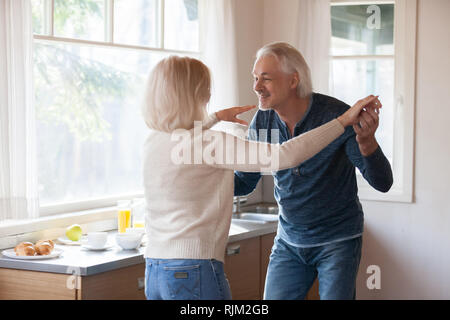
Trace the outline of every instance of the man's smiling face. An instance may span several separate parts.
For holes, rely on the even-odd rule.
[[[269,55],[261,57],[254,63],[253,74],[254,79],[253,88],[259,100],[259,107],[261,110],[276,109],[283,105],[284,102],[288,99],[290,95],[295,94],[296,90],[296,83],[294,78],[293,80],[294,75],[290,75],[283,72],[279,61],[274,56]]]

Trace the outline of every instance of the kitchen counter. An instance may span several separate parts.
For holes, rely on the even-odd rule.
[[[90,251],[79,246],[67,245],[63,245],[56,243],[57,247],[62,249],[63,253],[57,258],[41,260],[20,260],[6,257],[2,255],[0,258],[0,268],[5,268],[26,270],[87,276],[134,265],[144,263],[145,241],[139,249],[133,250],[123,250],[115,244],[114,237],[117,231],[110,231],[108,237],[108,244],[113,245],[110,249],[102,251]],[[259,222],[237,221],[233,221],[231,225],[228,241],[230,243],[276,232],[277,226],[276,222],[263,223]]]

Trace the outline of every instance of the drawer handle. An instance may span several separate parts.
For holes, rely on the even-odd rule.
[[[142,290],[145,289],[145,277],[139,277],[138,279],[137,277],[138,286],[138,290]]]
[[[236,255],[240,253],[240,245],[235,245],[237,246],[233,246],[227,247],[227,248],[226,252],[228,256],[235,255]]]

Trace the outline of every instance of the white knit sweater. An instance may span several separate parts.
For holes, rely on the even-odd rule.
[[[344,128],[336,119],[280,145],[261,143],[272,161],[270,165],[258,158],[255,163],[255,154],[259,143],[240,139],[234,136],[221,132],[208,130],[217,120],[213,114],[204,125],[205,130],[193,129],[184,133],[184,139],[176,140],[171,133],[151,131],[144,147],[144,188],[147,205],[146,228],[148,242],[144,257],[149,258],[174,259],[216,259],[223,262],[231,222],[234,187],[234,170],[252,172],[281,170],[296,166],[316,154],[344,132]],[[178,155],[183,155],[197,164],[180,163]],[[236,145],[242,146],[239,152],[235,152]],[[221,161],[221,155],[227,155],[226,161]],[[197,159],[195,153],[200,146],[203,153],[197,151]],[[244,151],[247,157],[241,156]]]

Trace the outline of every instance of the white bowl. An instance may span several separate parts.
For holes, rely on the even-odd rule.
[[[136,249],[140,246],[142,238],[144,234],[132,233],[119,233],[117,234],[116,235],[116,242],[122,249],[127,250],[131,250]]]
[[[145,228],[136,228],[132,227],[134,228],[126,228],[126,234],[133,233],[141,234],[145,234]]]

